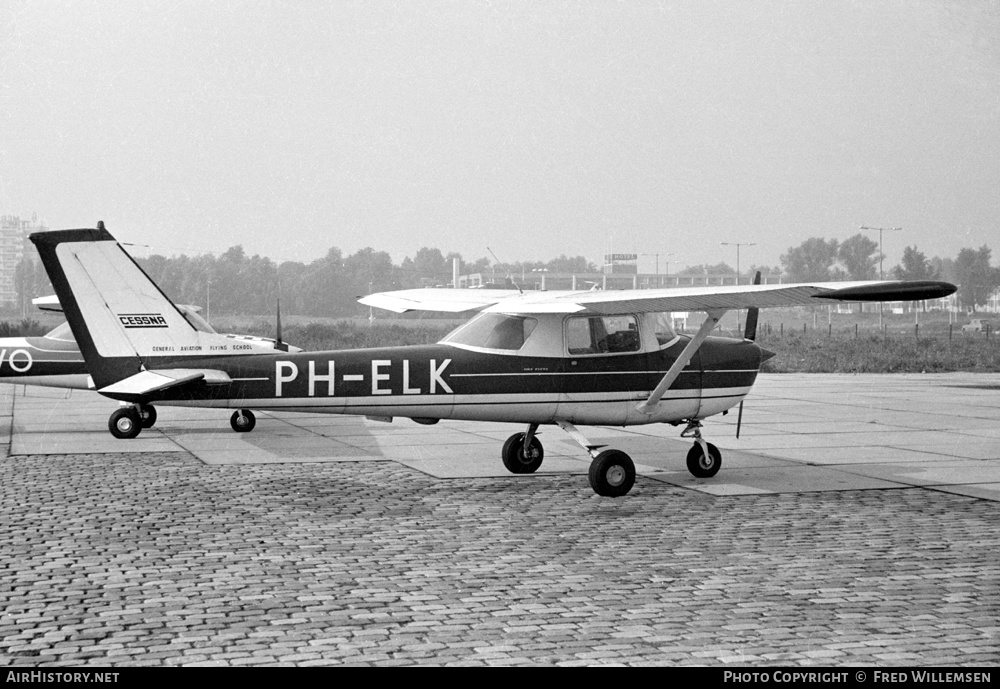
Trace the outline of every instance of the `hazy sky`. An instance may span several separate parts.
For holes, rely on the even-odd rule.
[[[0,0],[0,212],[30,217],[34,211],[52,228],[91,227],[101,218],[120,241],[151,244],[158,253],[222,251],[234,244],[279,260],[313,260],[335,245],[348,254],[369,245],[400,260],[425,245],[479,259],[489,246],[506,261],[582,254],[598,263],[604,251],[673,254],[670,266],[735,260],[735,250],[719,242],[757,242],[741,251],[742,264],[778,265],[780,253],[812,236],[847,239],[863,224],[904,227],[886,238],[887,267],[898,262],[904,246],[915,244],[928,255],[954,256],[961,247],[989,244],[1000,260],[1000,8],[996,1],[920,0],[780,2],[739,1],[411,2],[249,2],[75,2]],[[652,271],[651,255],[639,267]]]

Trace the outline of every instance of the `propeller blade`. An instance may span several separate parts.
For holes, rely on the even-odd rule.
[[[747,311],[747,317],[744,337],[748,340],[754,341],[756,337],[756,333],[759,310],[757,307],[750,307]],[[740,436],[744,400],[741,400],[739,406],[736,434],[737,440]],[[756,271],[752,285],[758,285],[761,283],[761,271]],[[761,351],[766,352],[767,356],[762,356],[762,361],[774,356],[775,354],[766,350]]]
[[[757,307],[750,307],[747,311],[747,315],[744,338],[752,341],[756,339],[756,333],[759,310]],[[757,271],[752,284],[757,285],[761,284],[761,275],[760,271]]]

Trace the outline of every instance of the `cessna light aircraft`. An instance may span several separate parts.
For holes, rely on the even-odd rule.
[[[100,394],[128,403],[110,415],[109,430],[120,439],[139,435],[142,415],[151,404],[232,408],[232,428],[245,432],[255,425],[250,409],[355,414],[378,418],[405,417],[430,425],[443,418],[524,423],[527,429],[508,438],[500,456],[511,473],[533,473],[545,456],[537,431],[542,424],[560,426],[591,456],[589,483],[600,496],[620,496],[630,492],[636,469],[626,453],[591,443],[576,425],[686,424],[680,436],[694,439],[686,464],[694,476],[713,477],[721,466],[721,452],[701,436],[702,420],[736,406],[749,392],[767,352],[749,338],[708,337],[727,310],[846,302],[936,299],[956,291],[952,284],[934,281],[748,285],[642,290],[570,292],[428,289],[375,294],[359,300],[364,304],[391,310],[479,311],[478,315],[437,344],[372,349],[298,353],[267,352],[191,326],[105,228],[31,234]],[[678,335],[671,326],[670,311],[704,311],[707,317],[694,337]]]

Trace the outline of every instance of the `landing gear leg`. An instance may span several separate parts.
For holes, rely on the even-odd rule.
[[[250,410],[244,409],[240,409],[232,414],[230,421],[232,429],[237,432],[250,432],[255,426],[256,421],[254,415]]]
[[[536,436],[538,424],[530,424],[526,433],[517,433],[509,437],[502,448],[502,458],[505,466],[511,473],[520,474],[533,473],[541,466],[544,456],[543,446]]]
[[[619,450],[611,449],[598,452],[604,445],[594,445],[571,424],[567,422],[558,422],[561,428],[590,454],[592,461],[588,475],[591,486],[598,495],[609,497],[619,497],[627,494],[634,485],[636,474],[634,464],[627,454]]]
[[[699,478],[710,478],[718,473],[722,462],[721,453],[715,445],[707,442],[702,438],[701,431],[702,425],[700,420],[693,419],[688,421],[688,426],[681,432],[681,437],[687,437],[694,438],[695,442],[687,456],[687,466],[691,474]]]

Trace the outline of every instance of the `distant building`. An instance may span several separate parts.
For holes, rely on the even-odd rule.
[[[664,287],[690,287],[712,285],[736,285],[736,273],[722,274],[701,273],[693,275],[617,272],[585,273],[557,273],[543,269],[515,275],[514,279],[522,289],[539,290],[640,289],[652,289]],[[503,288],[507,278],[483,273],[459,275],[459,288],[479,288],[486,287]],[[782,282],[782,276],[770,275],[762,278],[763,284],[778,284]],[[748,280],[744,276],[743,285]]]
[[[15,279],[17,267],[26,254],[37,261],[37,253],[28,246],[28,235],[33,232],[48,230],[46,226],[39,221],[35,214],[30,221],[11,215],[2,215],[0,219],[0,308],[19,308],[19,296]]]
[[[608,274],[638,274],[637,263],[638,255],[633,253],[629,254],[623,253],[617,253],[615,254],[605,254],[604,259],[603,273]]]
[[[987,303],[985,306],[984,310],[989,313],[1000,313],[1000,287],[992,292],[988,298]]]

